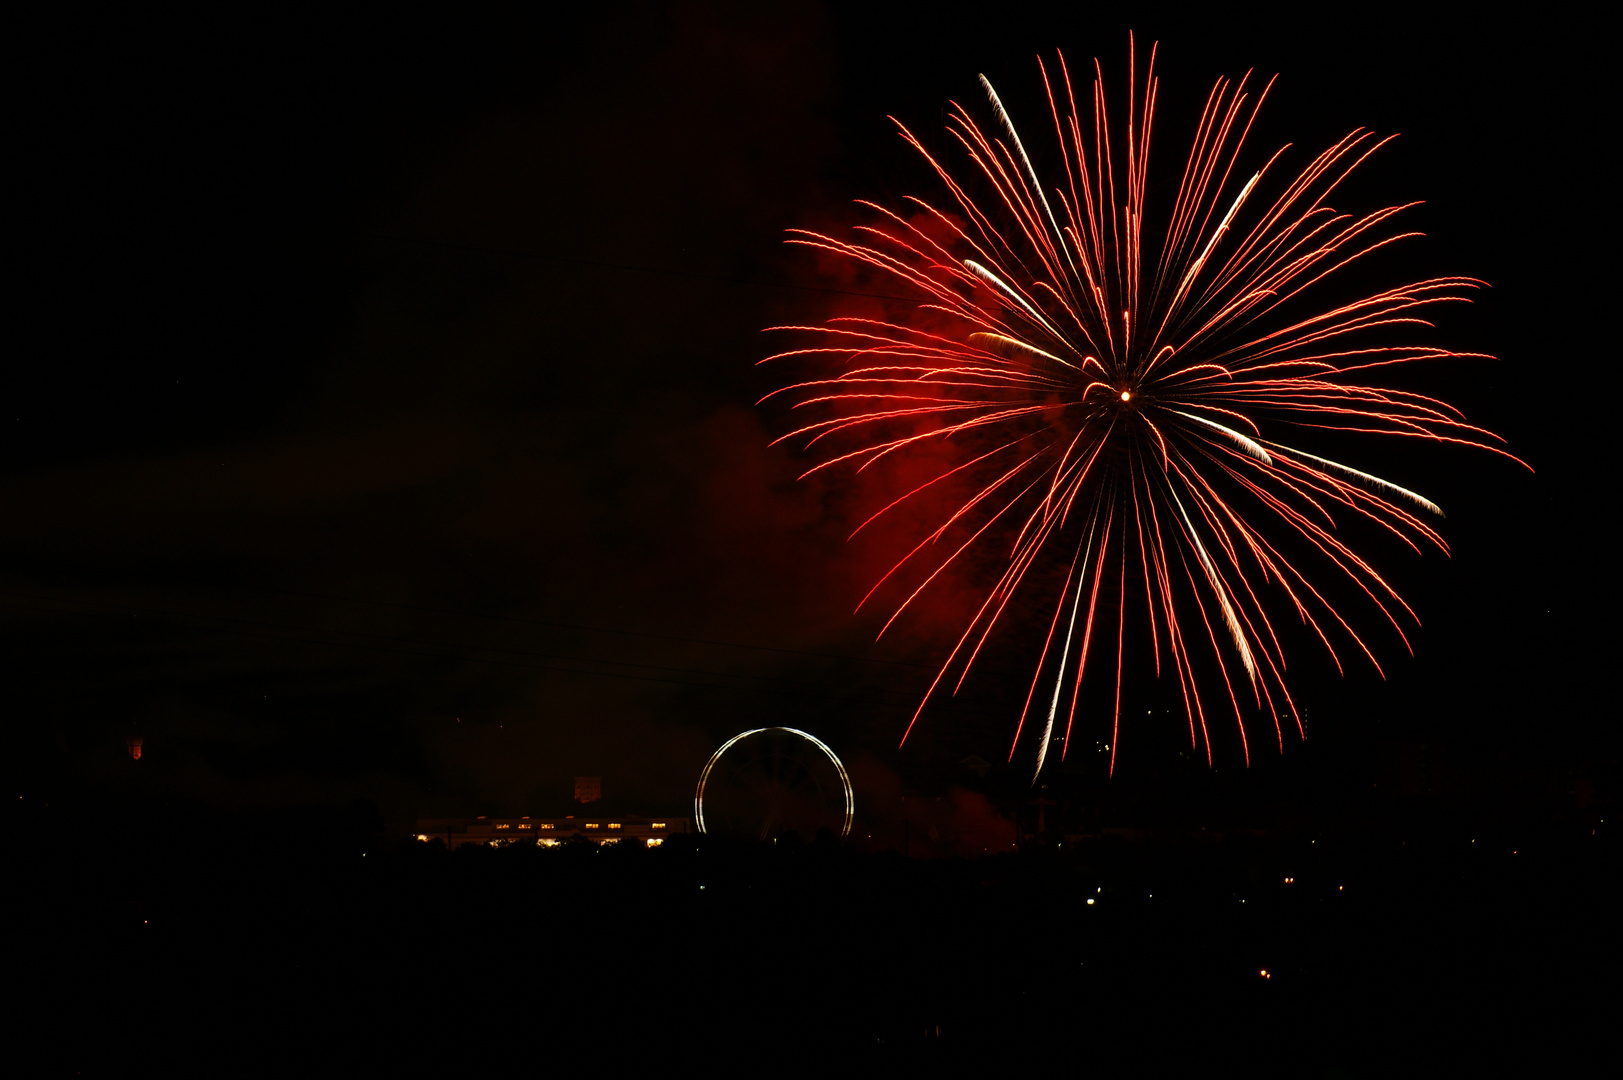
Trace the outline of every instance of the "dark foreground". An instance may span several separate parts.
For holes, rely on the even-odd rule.
[[[664,1075],[714,1069],[771,1076],[818,1070],[948,1074],[1045,1066],[1058,1075],[1544,1075],[1591,1062],[1616,1020],[1615,923],[1619,908],[1607,832],[1507,842],[1493,837],[1397,840],[1336,836],[1103,844],[1090,850],[928,861],[852,853],[830,842],[740,847],[676,837],[658,850],[371,848],[326,820],[266,819],[177,837],[113,824],[74,839],[48,827],[50,815],[25,820],[11,936],[12,1059],[30,1062],[17,1076],[520,1075],[612,1075],[629,1062],[652,1061]]]

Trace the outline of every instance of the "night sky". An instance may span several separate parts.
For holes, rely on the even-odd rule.
[[[951,625],[949,603],[873,642],[882,614],[850,614],[894,538],[845,543],[863,500],[839,478],[796,483],[808,459],[782,445],[783,416],[753,403],[775,385],[762,326],[826,317],[844,285],[782,243],[784,228],[850,221],[851,199],[935,193],[885,117],[934,133],[949,98],[983,111],[975,74],[986,72],[1018,117],[1036,115],[1038,52],[1123,68],[1128,30],[1161,43],[1161,167],[1169,168],[1214,76],[1281,73],[1251,152],[1287,141],[1313,152],[1358,125],[1401,134],[1341,196],[1351,210],[1423,198],[1407,225],[1425,231],[1382,264],[1387,281],[1445,271],[1488,280],[1478,304],[1442,313],[1437,340],[1502,359],[1449,365],[1432,382],[1537,471],[1481,453],[1375,447],[1359,463],[1437,499],[1453,556],[1370,549],[1425,621],[1410,660],[1395,639],[1379,638],[1387,681],[1359,668],[1340,680],[1306,657],[1294,684],[1310,739],[1256,765],[1256,777],[1365,756],[1381,740],[1442,740],[1453,759],[1579,766],[1615,754],[1615,567],[1612,381],[1615,111],[1598,26],[1551,13],[1420,18],[1408,7],[1339,6],[1316,20],[1073,5],[615,5],[559,19],[550,5],[299,15],[278,11],[62,18],[30,26],[12,111],[14,284],[0,445],[0,612],[8,692],[6,753],[20,793],[58,800],[137,797],[233,808],[373,801],[396,832],[420,815],[562,813],[574,774],[598,774],[617,805],[680,812],[709,750],[742,728],[786,722],[826,737],[873,789],[946,782],[966,754],[1002,761],[1021,699],[995,665],[959,706],[927,715],[916,741],[895,749]],[[1122,768],[1151,771],[1176,742],[1145,737]],[[138,764],[123,749],[131,732],[146,742]]]

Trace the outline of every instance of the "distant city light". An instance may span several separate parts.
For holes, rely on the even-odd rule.
[[[1266,979],[1270,979],[1271,975],[1266,969],[1262,969],[1259,973],[1262,978]]]
[[[1086,904],[1091,906],[1095,904],[1095,898],[1089,898],[1086,900]]]

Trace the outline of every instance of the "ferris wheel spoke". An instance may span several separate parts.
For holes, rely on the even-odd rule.
[[[810,837],[824,827],[843,836],[849,834],[854,796],[844,766],[824,742],[800,730],[780,727],[756,729],[738,734],[723,744],[704,768],[694,802],[699,831],[741,832],[761,840],[791,831]]]

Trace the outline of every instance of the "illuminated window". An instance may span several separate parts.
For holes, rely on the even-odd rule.
[[[531,829],[533,826],[526,824],[522,824],[518,825],[518,829],[524,830]]]
[[[613,829],[619,829],[623,826],[619,823],[609,823],[606,828]]]
[[[551,830],[555,828],[554,824],[548,823],[544,823],[539,826],[540,829],[547,830]]]
[[[647,846],[651,848],[661,845],[664,841],[664,839],[659,837],[648,837],[645,841]]]
[[[499,824],[494,827],[497,829],[507,829],[511,827],[507,824]]]
[[[427,842],[429,838],[427,835],[422,834],[418,834],[416,838],[419,841]]]
[[[651,824],[651,828],[658,829],[663,829],[667,827],[667,824],[663,822],[655,822]]]
[[[583,828],[590,829],[595,829],[599,828],[599,823],[585,823]]]

